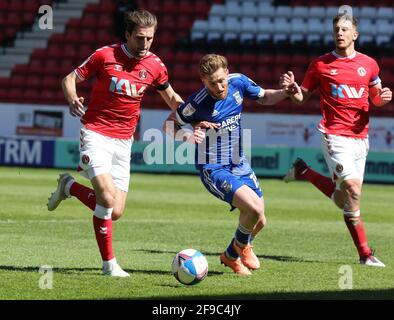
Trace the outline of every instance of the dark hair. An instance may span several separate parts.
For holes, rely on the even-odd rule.
[[[228,65],[228,63],[226,57],[216,54],[207,54],[200,59],[199,68],[200,77],[201,76],[211,75],[215,72],[220,68],[227,69]]]
[[[156,32],[157,26],[157,19],[155,15],[146,10],[138,9],[139,10],[126,12],[124,18],[125,26],[125,30],[131,33],[137,28],[146,27],[154,27]]]
[[[339,21],[340,20],[346,20],[351,21],[352,24],[357,31],[358,25],[358,19],[353,16],[345,13],[341,13],[339,14],[333,18],[333,22],[332,20],[334,27]]]

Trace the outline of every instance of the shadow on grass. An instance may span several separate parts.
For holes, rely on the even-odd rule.
[[[101,275],[101,268],[54,268],[51,270],[55,273],[64,274],[75,274],[82,273],[85,275],[94,275],[92,276]],[[38,273],[40,268],[39,266],[0,266],[0,271],[3,270],[8,271],[29,272]],[[123,269],[127,272],[136,274],[140,273],[141,274],[164,275],[169,275],[171,271],[155,270],[145,270],[127,269]],[[210,275],[219,275],[224,274],[221,272],[210,271]]]
[[[264,259],[277,261],[286,262],[296,262],[317,263],[324,263],[322,262],[324,261],[314,260],[308,260],[301,258],[289,256],[285,256],[265,255],[257,255],[260,259]],[[132,251],[149,253],[154,254],[172,254],[174,255],[178,252],[172,251],[161,250],[143,249],[137,249]],[[222,252],[204,252],[204,255],[209,256],[215,256],[219,257]]]
[[[324,291],[289,292],[266,292],[250,294],[241,293],[243,294],[215,295],[192,296],[182,297],[167,296],[155,297],[154,299],[148,298],[141,300],[181,300],[185,301],[192,300],[239,300],[252,301],[253,303],[260,303],[260,307],[262,302],[253,302],[256,300],[393,300],[391,303],[394,303],[394,287],[388,289],[362,290],[346,290]]]

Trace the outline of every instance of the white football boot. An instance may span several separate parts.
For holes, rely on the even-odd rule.
[[[59,175],[57,188],[56,189],[51,195],[48,199],[47,207],[49,211],[52,211],[56,209],[61,202],[62,201],[68,198],[71,196],[67,196],[65,192],[65,187],[68,182],[75,179],[68,173],[64,173]]]
[[[376,257],[372,255],[368,257],[368,258],[360,260],[360,264],[363,265],[375,267],[385,267],[385,264],[382,262]]]
[[[114,258],[108,261],[103,261],[103,266],[102,271],[103,275],[115,277],[129,277],[130,275],[122,269],[119,265],[116,260],[116,258]]]

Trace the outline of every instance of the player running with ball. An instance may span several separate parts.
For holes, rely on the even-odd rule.
[[[250,98],[263,105],[270,105],[275,104],[287,98],[293,86],[289,86],[286,90],[263,89],[243,74],[235,73],[229,74],[227,59],[222,56],[214,54],[207,54],[200,60],[199,69],[200,77],[205,87],[190,96],[187,101],[179,106],[176,112],[171,114],[168,118],[179,126],[187,124],[200,123],[202,128],[212,128],[206,132],[205,140],[199,133],[206,131],[195,127],[196,146],[196,166],[199,171],[201,180],[206,189],[217,198],[230,204],[232,209],[238,208],[240,212],[238,226],[227,248],[220,256],[220,261],[239,275],[251,275],[250,269],[260,269],[260,261],[253,251],[252,240],[266,223],[263,194],[256,176],[244,155],[242,143],[241,115],[243,98]],[[165,131],[171,135],[175,133],[168,129]]]

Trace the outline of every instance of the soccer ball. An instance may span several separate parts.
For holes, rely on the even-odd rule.
[[[186,249],[177,253],[173,260],[172,265],[172,270],[173,274],[177,280],[183,284],[188,285],[193,285],[198,283],[202,281],[206,276],[208,272],[208,263],[205,257],[202,253],[197,250],[193,249]]]

